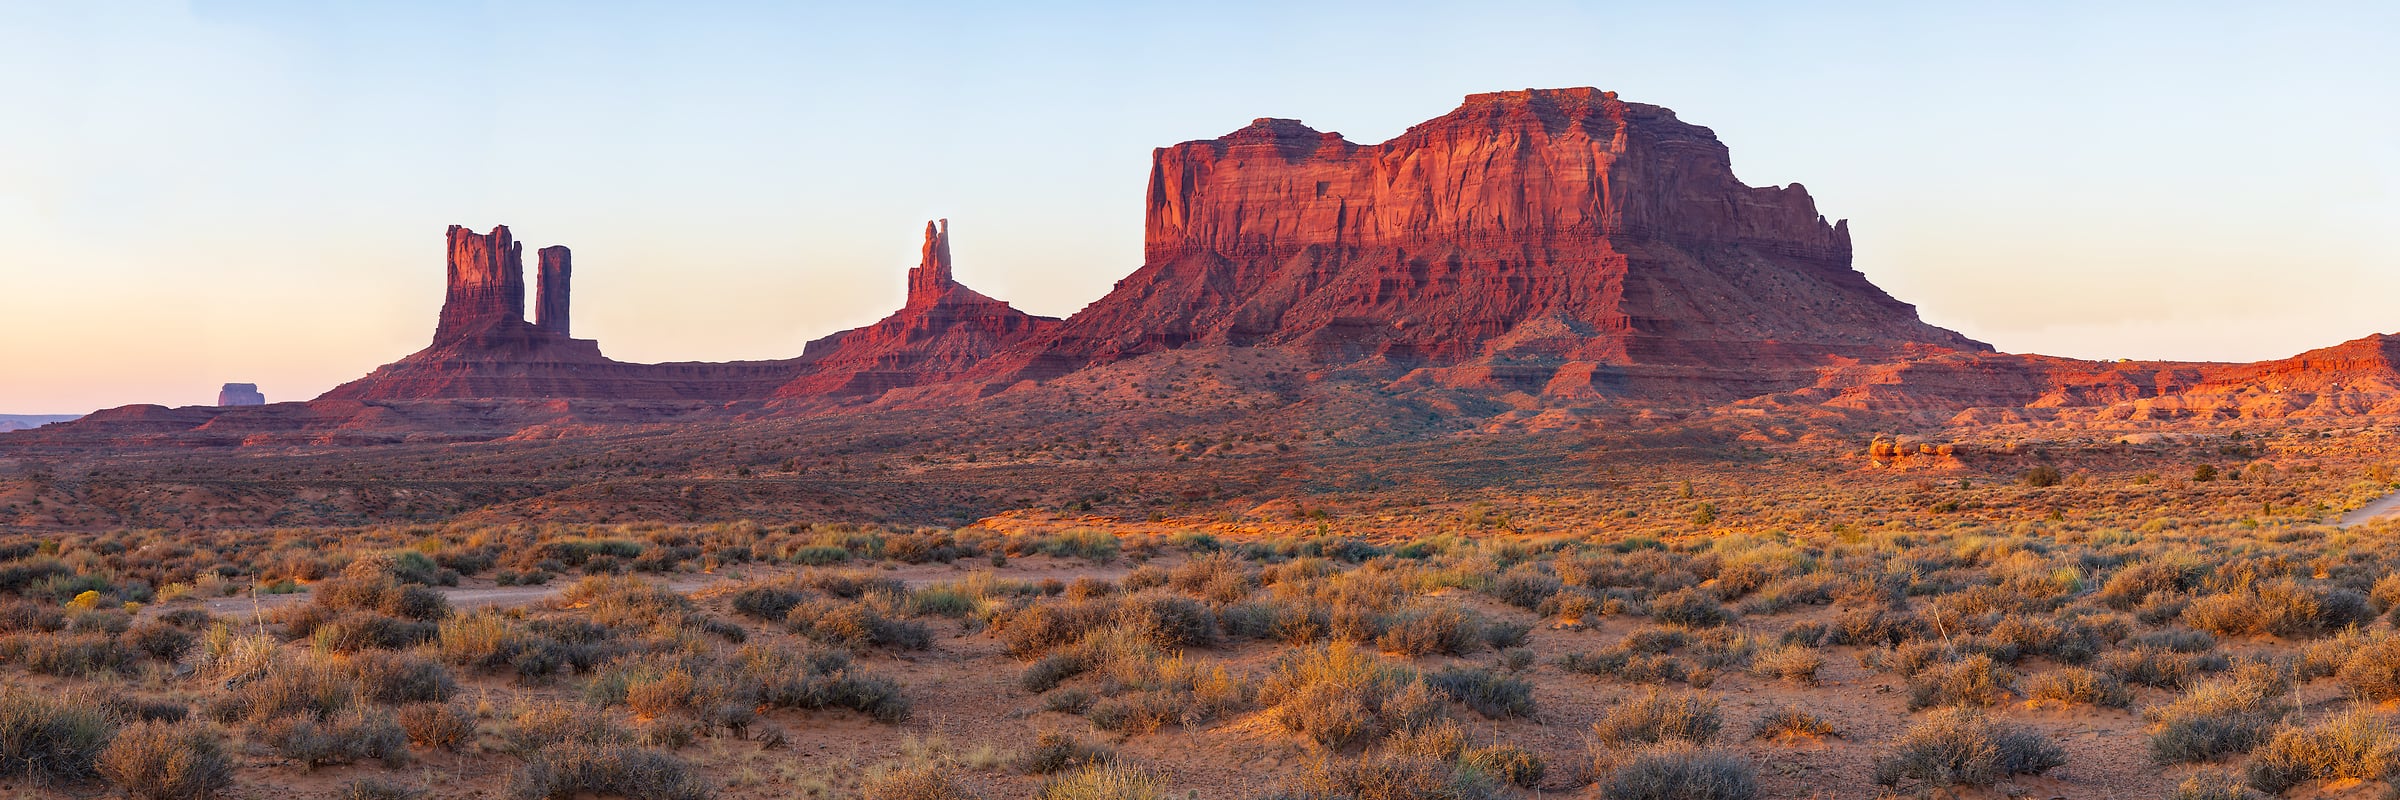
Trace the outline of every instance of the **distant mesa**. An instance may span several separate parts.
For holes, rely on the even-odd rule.
[[[266,399],[254,383],[226,383],[221,388],[216,405],[220,407],[257,406],[266,404]]]
[[[1828,221],[1803,185],[1750,187],[1734,175],[1728,150],[1708,128],[1681,121],[1672,111],[1587,87],[1470,94],[1457,108],[1379,144],[1359,144],[1289,119],[1262,118],[1225,135],[1156,149],[1145,195],[1145,261],[1101,298],[1065,320],[1033,315],[962,285],[955,276],[947,220],[930,222],[901,307],[876,323],[810,341],[795,358],[753,362],[636,364],[612,360],[570,328],[572,253],[562,245],[539,249],[530,310],[522,248],[505,225],[484,233],[451,226],[443,305],[428,347],[323,395],[306,413],[348,421],[364,403],[395,420],[390,401],[531,400],[713,404],[736,413],[814,413],[866,403],[957,404],[1094,368],[1187,348],[1273,348],[1308,363],[1307,378],[1459,409],[1458,396],[1481,395],[1516,409],[1594,404],[1701,407],[1729,404],[1907,415],[1924,422],[2227,418],[2400,413],[2400,340],[2375,336],[2280,361],[2246,365],[2090,361],[2009,354],[1928,322],[1855,270],[1849,221]],[[78,425],[121,424],[149,432],[202,424],[228,431],[279,425],[144,408],[100,415]]]

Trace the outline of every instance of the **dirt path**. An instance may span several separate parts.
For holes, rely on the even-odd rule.
[[[2360,508],[2343,515],[2336,524],[2341,527],[2347,527],[2365,523],[2400,513],[2400,491],[2375,500]]]

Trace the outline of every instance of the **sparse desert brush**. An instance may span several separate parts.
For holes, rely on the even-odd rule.
[[[259,725],[260,737],[280,755],[301,763],[305,769],[330,764],[377,760],[389,767],[399,767],[407,762],[407,735],[386,711],[365,707],[353,707],[321,721],[304,716],[276,718]]]
[[[1532,692],[1533,686],[1529,681],[1496,673],[1487,668],[1453,666],[1425,675],[1425,682],[1439,692],[1489,718],[1524,717],[1533,715],[1535,708]]]
[[[2285,578],[2254,584],[2246,591],[2238,589],[2195,599],[2183,612],[2183,621],[2195,628],[2226,636],[2255,635],[2298,636],[2321,635],[2371,621],[2375,617],[2365,595],[2351,589],[2313,587]]]
[[[2222,655],[2211,653],[2184,653],[2148,646],[2138,646],[2132,649],[2106,652],[2098,660],[2096,666],[2100,671],[2129,683],[2168,689],[2182,689],[2194,685],[2207,675],[2222,672],[2231,668],[2231,662]]]
[[[96,698],[84,692],[71,692],[64,695],[38,694],[18,687],[0,691],[0,776],[22,776],[37,784],[78,780],[98,774],[96,760],[116,731],[116,725]]]
[[[819,643],[861,650],[871,647],[921,651],[931,646],[931,632],[924,624],[907,619],[889,602],[867,599],[845,601],[829,598],[805,601],[791,607],[784,620],[793,631]]]
[[[563,743],[576,743],[588,745],[609,745],[625,743],[630,738],[626,729],[598,710],[584,703],[567,701],[520,701],[503,716],[499,733],[506,750],[520,756],[526,756]]]
[[[2264,741],[2287,708],[2281,696],[2290,690],[2288,682],[2270,669],[2246,667],[2232,676],[2203,682],[2168,704],[2145,709],[2143,715],[2151,724],[2151,756],[2160,763],[2196,762],[2248,751]]]
[[[1438,605],[1433,607],[1402,610],[1386,620],[1377,644],[1385,652],[1409,656],[1440,654],[1457,656],[1470,654],[1483,648],[1487,642],[1482,633],[1483,622],[1479,616],[1449,605]]]
[[[2342,779],[2365,780],[2387,780],[2400,768],[2400,738],[2383,718],[2366,709],[2354,709],[2307,727],[2287,726],[2276,731],[2266,744],[2254,751],[2248,768],[2250,784],[2265,792],[2279,794],[2305,781]]]
[[[414,745],[436,750],[455,751],[473,739],[477,728],[474,715],[465,708],[452,704],[437,702],[417,702],[401,706],[396,712],[396,719],[409,741]]]
[[[196,723],[137,722],[119,731],[97,757],[94,767],[97,773],[133,800],[207,800],[231,784],[234,765],[215,734]]]
[[[1675,740],[1706,744],[1718,733],[1722,726],[1717,700],[1697,692],[1669,694],[1654,691],[1640,698],[1613,706],[1591,729],[1594,738],[1607,745],[1620,746]]]
[[[2341,662],[2336,674],[2341,682],[2360,697],[2375,702],[2385,702],[2400,698],[2400,638],[2380,637],[2369,642],[2353,643],[2354,647]]]
[[[2230,771],[2217,769],[2204,769],[2194,773],[2179,783],[2169,796],[2169,800],[2265,800],[2266,796],[2251,790],[2242,778]]]
[[[1056,776],[1045,782],[1036,795],[1037,800],[1166,800],[1169,796],[1164,784],[1156,777],[1142,770],[1102,763],[1085,764],[1072,772]]]
[[[2026,694],[2030,699],[2069,704],[2084,704],[2114,708],[2125,708],[2133,701],[2132,691],[2121,681],[2110,675],[2086,669],[2069,667],[2038,674],[2026,681]]]
[[[1999,665],[1989,655],[1977,654],[1954,662],[1925,669],[1916,673],[1909,681],[1909,707],[1913,710],[1934,706],[1992,706],[2006,699],[2017,677],[2014,671]]]
[[[1383,663],[1374,655],[1342,641],[1322,646],[1305,648],[1283,655],[1259,689],[1258,701],[1268,707],[1269,718],[1285,729],[1327,747],[1338,748],[1379,737],[1392,730],[1412,727],[1438,715],[1438,699],[1409,669]]]
[[[1753,728],[1751,738],[1776,740],[1785,739],[1812,739],[1822,737],[1837,737],[1841,734],[1833,724],[1796,706],[1782,706],[1760,718]]]
[[[1649,616],[1660,623],[1688,628],[1704,628],[1724,625],[1732,621],[1732,614],[1713,598],[1691,589],[1680,589],[1658,596],[1649,603]]]
[[[1936,711],[1903,735],[1874,765],[1874,780],[1881,786],[1896,788],[1914,783],[1932,789],[1959,785],[1988,786],[2011,775],[2044,773],[2065,763],[2065,751],[2040,734],[2027,729],[1993,722],[1973,709],[1953,708]]]
[[[1601,782],[1602,796],[1611,800],[1749,800],[1759,795],[1754,770],[1749,763],[1736,755],[1706,748],[1690,741],[1670,740],[1640,746],[1627,753],[1608,753],[1598,759],[1607,763]]]
[[[1071,736],[1053,731],[1044,731],[1038,735],[1033,746],[1016,759],[1015,769],[1026,774],[1048,775],[1089,765],[1105,764],[1113,760],[1115,753],[1105,747],[1088,745]]]
[[[1825,660],[1816,650],[1795,644],[1780,647],[1757,654],[1751,660],[1750,668],[1754,675],[1764,678],[1778,678],[1805,685],[1816,685],[1818,681],[1817,675]]]
[[[624,745],[608,745],[568,742],[548,747],[531,754],[506,787],[510,800],[568,800],[580,796],[599,795],[658,800],[705,800],[715,792],[709,781],[681,759],[663,752]],[[868,797],[917,798],[940,798],[944,795],[881,795],[870,792]]]
[[[1494,800],[1503,796],[1503,789],[1493,777],[1473,769],[1462,769],[1454,760],[1423,754],[1391,752],[1371,752],[1353,760],[1327,754],[1304,770],[1297,782],[1301,790],[1298,796],[1307,800],[1342,800],[1346,798],[1375,798],[1379,800]]]
[[[1160,647],[1174,648],[1211,646],[1219,640],[1219,631],[1215,614],[1205,605],[1191,599],[1158,592],[1141,592],[1121,598],[1116,604],[1112,616],[1114,624],[1141,631]]]

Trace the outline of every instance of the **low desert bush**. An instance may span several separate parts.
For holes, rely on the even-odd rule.
[[[714,790],[687,762],[667,753],[624,745],[602,745],[568,742],[540,750],[531,755],[509,782],[506,795],[512,800],[565,800],[588,795],[616,796],[646,800],[706,800]],[[920,797],[916,795],[880,795],[870,791],[868,797]]]
[[[1659,623],[1689,628],[1702,628],[1720,626],[1732,622],[1732,614],[1711,597],[1691,589],[1682,589],[1657,596],[1649,605],[1649,616]]]
[[[1716,700],[1699,693],[1666,694],[1653,691],[1644,697],[1614,706],[1590,729],[1597,740],[1612,747],[1677,740],[1706,744],[1718,733],[1722,725]]]
[[[2129,707],[2134,694],[2123,682],[2107,674],[2081,668],[2069,667],[2035,675],[2026,682],[2026,694],[2030,699],[2071,704],[2083,704],[2114,708]]]
[[[1038,735],[1034,745],[1016,760],[1015,767],[1022,773],[1036,775],[1047,775],[1095,764],[1104,764],[1113,760],[1113,752],[1104,747],[1088,745],[1073,737],[1053,731],[1045,731]]]
[[[1817,682],[1817,674],[1824,662],[1824,658],[1816,650],[1798,645],[1786,645],[1757,654],[1751,659],[1750,668],[1753,674],[1762,678],[1779,678],[1796,683],[1814,686]]]
[[[2144,716],[2152,724],[2151,749],[2153,758],[2161,763],[2199,762],[2248,751],[2264,742],[2277,722],[2283,718],[2284,707],[2278,699],[2290,686],[2268,668],[2246,668],[2230,677],[2203,682],[2172,702],[2143,710]]]
[[[1751,739],[1812,739],[1822,737],[1838,737],[1841,733],[1829,722],[1796,706],[1783,706],[1761,717],[1754,726],[1751,735]]]
[[[1037,800],[1166,800],[1169,796],[1163,782],[1149,773],[1135,769],[1107,764],[1088,764],[1069,773],[1057,776],[1046,782],[1036,794]]]
[[[305,717],[278,718],[260,727],[263,740],[279,754],[311,768],[323,765],[377,760],[389,767],[403,766],[407,760],[407,734],[387,714],[364,707],[356,707],[323,722]]]
[[[2100,656],[2096,665],[2099,670],[2127,683],[2170,689],[2183,689],[2194,685],[2206,675],[2230,669],[2232,663],[2222,655],[2211,653],[2186,653],[2158,647],[2138,646],[2133,649],[2112,651]]]
[[[1938,710],[1904,734],[1889,753],[1875,760],[1874,779],[1880,785],[1894,788],[1913,783],[1929,788],[1943,788],[1960,785],[1987,786],[2012,775],[2044,773],[2065,763],[2064,750],[2041,735],[2028,729],[1992,722],[1978,712],[1960,707]]]
[[[400,707],[396,713],[397,721],[410,742],[416,746],[445,751],[455,751],[473,739],[476,729],[475,717],[471,712],[460,706],[438,702],[417,702]]]
[[[1447,606],[1406,610],[1393,615],[1384,622],[1382,635],[1377,639],[1377,646],[1385,652],[1414,657],[1437,654],[1458,656],[1472,654],[1486,645],[1480,618],[1464,610]]]
[[[206,800],[231,784],[234,766],[216,735],[197,723],[137,722],[120,731],[98,755],[95,766],[99,774],[132,800]]]
[[[2243,778],[2230,771],[2215,769],[2203,769],[2194,773],[2178,784],[2169,796],[2169,800],[2266,800],[2265,796],[2249,789]]]
[[[1380,662],[1375,655],[1342,641],[1289,653],[1280,659],[1258,691],[1259,703],[1268,706],[1267,717],[1285,729],[1324,746],[1338,748],[1378,738],[1391,731],[1413,727],[1438,715],[1438,698],[1408,669]]]
[[[830,599],[819,599],[800,603],[790,608],[783,620],[796,632],[819,643],[859,650],[874,647],[904,650],[923,650],[931,646],[931,632],[924,624],[903,618],[887,604],[870,600],[845,601]]]
[[[1326,755],[1303,772],[1298,783],[1301,790],[1298,797],[1311,800],[1498,800],[1504,791],[1492,777],[1474,769],[1463,769],[1453,760],[1418,753],[1374,752],[1353,760]]]
[[[2400,699],[2400,638],[2379,638],[2353,648],[2341,662],[2336,675],[2342,683],[2363,699],[2375,702],[2383,702]]]
[[[1707,749],[1689,741],[1673,740],[1642,746],[1627,754],[1612,754],[1604,757],[1613,762],[1601,781],[1602,796],[1611,800],[1751,800],[1759,795],[1754,771],[1748,762],[1733,754]]]
[[[1531,716],[1535,709],[1531,682],[1497,673],[1487,668],[1453,666],[1426,675],[1424,681],[1434,689],[1489,718],[1524,717]]]
[[[98,700],[84,693],[72,692],[61,695],[12,689],[0,694],[0,777],[17,776],[27,778],[36,785],[87,778],[97,773],[96,759],[107,745],[116,727]]]
[[[1926,668],[1909,678],[1909,709],[1914,710],[1936,706],[1992,706],[2005,700],[2016,679],[2014,671],[1999,665],[1989,655],[1977,654],[1955,662]]]
[[[2356,708],[2309,727],[2285,726],[2253,753],[2248,770],[2251,785],[2270,794],[2279,794],[2305,781],[2344,779],[2371,781],[2388,779],[2400,766],[2400,736],[2371,711]]]

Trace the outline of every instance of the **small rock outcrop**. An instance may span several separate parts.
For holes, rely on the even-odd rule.
[[[953,380],[1008,347],[1054,328],[1060,320],[1028,314],[957,283],[953,271],[946,219],[927,223],[920,263],[908,271],[908,296],[902,308],[879,322],[811,341],[800,358],[807,372],[776,391],[779,398],[874,395],[896,388]]]
[[[251,406],[266,405],[266,399],[255,384],[247,383],[226,383],[221,388],[216,405],[220,407]]]

